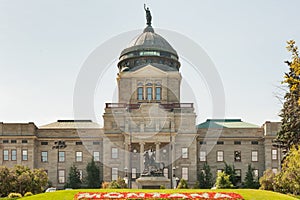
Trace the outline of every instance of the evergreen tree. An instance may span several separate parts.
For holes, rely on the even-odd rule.
[[[199,187],[200,188],[205,189],[209,189],[213,186],[213,182],[212,178],[213,180],[212,174],[210,170],[210,167],[206,162],[203,167],[203,171],[202,169],[198,175]]]
[[[68,180],[66,184],[65,183],[65,188],[71,188],[76,189],[80,188],[82,183],[79,170],[77,168],[74,164],[70,167],[69,175],[68,176]]]
[[[86,179],[88,188],[100,188],[101,183],[100,176],[100,169],[98,165],[96,165],[95,161],[94,163],[94,159],[92,159],[91,162],[88,163],[86,168],[87,174],[87,175]]]
[[[229,179],[231,183],[235,186],[236,186],[237,182],[236,174],[234,165],[230,166],[232,165],[228,165],[225,161],[224,173],[227,175],[229,175]]]
[[[292,145],[299,143],[300,139],[300,80],[300,60],[297,46],[295,46],[295,41],[292,40],[287,42],[287,49],[292,55],[292,60],[284,62],[288,64],[289,70],[284,77],[283,84],[287,85],[288,90],[284,97],[284,102],[283,107],[280,114],[282,124],[277,136],[277,140],[285,145],[285,150],[288,151]]]
[[[248,165],[248,170],[245,177],[244,183],[244,187],[246,188],[250,188],[255,189],[259,188],[259,184],[258,181],[255,180],[255,177],[253,169],[251,166],[251,164]]]

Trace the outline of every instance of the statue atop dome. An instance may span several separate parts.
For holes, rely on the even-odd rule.
[[[146,9],[146,4],[144,4],[144,9],[146,13],[146,17],[147,23],[145,23],[149,26],[151,26],[151,24],[152,18],[151,13],[148,6]]]

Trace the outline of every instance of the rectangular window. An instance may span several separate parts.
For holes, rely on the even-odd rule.
[[[80,180],[82,180],[83,176],[83,170],[78,170],[80,175]]]
[[[252,162],[257,162],[258,160],[258,151],[252,151],[251,156],[252,160],[251,158]]]
[[[28,159],[28,150],[22,150],[22,159],[23,161],[27,161]]]
[[[94,140],[93,145],[100,145],[100,142],[99,141],[95,141]]]
[[[63,151],[59,151],[59,160],[57,161],[61,162],[65,162],[65,152]]]
[[[17,159],[17,150],[13,149],[15,150],[11,150],[11,159],[12,161],[16,161]]]
[[[199,144],[201,145],[205,145],[206,143],[206,141],[200,141]]]
[[[188,167],[182,167],[182,179],[187,180],[188,180]]]
[[[100,152],[93,152],[93,158],[95,162],[99,162],[100,160]]]
[[[272,149],[272,160],[277,160],[277,149]]]
[[[259,173],[258,169],[254,169],[253,171],[254,177],[254,179],[258,179],[259,175]]]
[[[17,143],[17,140],[11,140],[11,143]]]
[[[3,150],[3,159],[4,161],[8,161],[9,159],[9,150]]]
[[[82,160],[82,152],[76,152],[76,162],[82,162],[83,158]]]
[[[143,100],[143,87],[138,87],[137,92],[137,99],[139,100]]]
[[[183,149],[182,147],[182,158],[188,158],[188,148],[184,147]]]
[[[223,172],[223,170],[221,169],[217,169],[217,174]]]
[[[236,177],[237,182],[241,183],[241,170],[239,169],[235,169]]]
[[[23,145],[24,143],[28,143],[28,141],[26,140],[22,140]]]
[[[3,140],[3,144],[9,143],[9,140]]]
[[[147,100],[152,100],[152,87],[148,87],[146,88],[147,90]]]
[[[119,179],[118,178],[118,168],[112,168],[112,178],[111,176],[113,182],[114,179],[115,180]]]
[[[234,145],[241,145],[241,141],[234,141]]]
[[[272,168],[272,172],[275,174],[277,174],[278,170],[277,168]]]
[[[136,168],[132,168],[132,179],[136,179],[137,178],[137,174],[135,173],[137,173],[137,169]]]
[[[206,160],[206,152],[204,151],[200,151],[200,160],[201,162],[205,162]]]
[[[168,168],[164,168],[163,172],[165,177],[168,178]]]
[[[82,141],[78,141],[77,140],[76,145],[82,145],[83,144]]]
[[[58,173],[58,182],[61,183],[65,183],[65,170],[59,170]]]
[[[156,100],[161,100],[161,87],[156,87],[155,90],[156,96]]]
[[[42,151],[41,154],[41,162],[48,162],[48,152],[46,151]]]
[[[223,162],[224,160],[224,152],[222,151],[217,151],[217,161],[219,162]]]
[[[241,162],[241,151],[234,151],[234,161],[237,162]]]
[[[251,144],[254,145],[258,145],[258,141],[251,141]]]
[[[224,143],[224,141],[217,141],[217,145],[223,145]]]
[[[111,151],[111,156],[113,159],[117,159],[118,157],[118,149],[116,148],[112,148]]]
[[[48,142],[41,142],[41,145],[48,145]]]

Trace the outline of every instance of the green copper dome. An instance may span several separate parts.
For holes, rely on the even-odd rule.
[[[138,67],[149,63],[154,64],[161,66],[160,68],[165,70],[166,69],[175,71],[175,70],[179,71],[180,64],[178,60],[178,55],[175,49],[170,45],[168,41],[158,34],[154,32],[154,30],[150,24],[144,30],[142,34],[139,35],[130,42],[127,48],[122,51],[120,56],[118,66],[120,71],[132,71]]]
[[[128,47],[121,52],[121,57],[126,54],[133,51],[150,50],[157,50],[167,52],[172,54],[178,58],[178,56],[176,50],[170,45],[168,41],[158,34],[154,32],[154,30],[151,26],[147,26],[142,34],[139,35],[129,43]]]

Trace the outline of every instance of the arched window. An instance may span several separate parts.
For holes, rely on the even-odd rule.
[[[137,92],[137,99],[139,100],[143,100],[143,87],[138,87]]]
[[[157,100],[161,100],[161,87],[156,87],[155,90],[155,99]]]
[[[148,87],[146,88],[147,92],[147,100],[152,100],[152,87]]]

